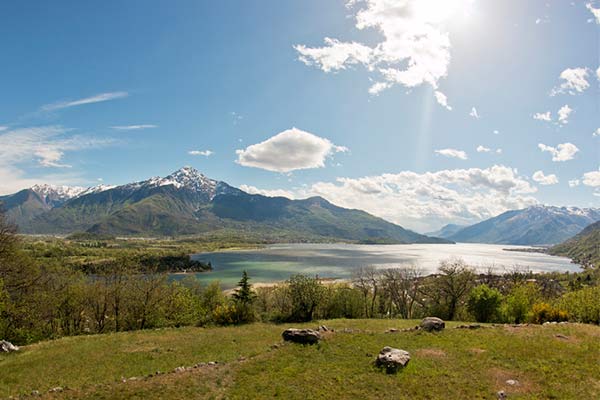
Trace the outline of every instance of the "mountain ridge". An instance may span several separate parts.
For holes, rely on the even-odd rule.
[[[571,207],[561,207],[542,205],[536,205],[524,209],[507,211],[497,216],[467,227],[447,236],[442,237],[458,242],[521,245],[551,245],[561,243],[577,234],[588,225],[600,220],[600,209]]]
[[[241,233],[245,232],[272,237],[294,237],[300,240],[343,240],[359,242],[390,243],[452,243],[446,239],[432,238],[406,229],[360,210],[352,210],[339,207],[320,197],[298,200],[247,193],[224,182],[211,179],[190,167],[184,167],[164,177],[155,177],[118,186],[109,186],[86,189],[80,188],[71,192],[71,197],[56,204],[50,204],[30,189],[0,198],[8,212],[24,233],[49,234],[67,234],[79,231],[129,236],[173,236],[201,234],[224,230]]]

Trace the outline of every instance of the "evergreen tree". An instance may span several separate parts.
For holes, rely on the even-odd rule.
[[[241,279],[238,284],[238,287],[232,295],[235,305],[235,318],[237,323],[242,323],[253,322],[255,318],[253,304],[256,294],[252,288],[252,286],[249,282],[249,277],[246,271],[244,269]]]

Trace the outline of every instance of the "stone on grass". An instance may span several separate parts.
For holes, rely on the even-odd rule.
[[[498,400],[506,400],[508,398],[505,392],[503,391],[499,391],[498,393],[497,391],[497,396]]]
[[[7,341],[2,340],[1,342],[0,340],[0,352],[2,352],[6,353],[19,351],[19,347],[14,345],[11,343]]]
[[[427,317],[422,320],[422,321],[420,325],[421,329],[422,329],[428,332],[437,331],[442,331],[445,327],[445,323],[442,319],[435,317]]]
[[[387,373],[396,373],[400,369],[404,367],[409,363],[410,359],[410,355],[407,351],[386,346],[381,350],[376,359],[376,366],[385,368]]]
[[[306,344],[313,344],[317,343],[321,338],[320,332],[310,329],[301,329],[291,328],[286,330],[282,334],[282,336],[285,341],[289,341],[297,343]]]

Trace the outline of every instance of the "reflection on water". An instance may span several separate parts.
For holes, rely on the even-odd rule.
[[[246,250],[212,253],[205,253],[194,255],[194,259],[212,263],[214,270],[210,272],[197,274],[198,278],[204,281],[220,280],[224,288],[233,287],[240,278],[242,271],[247,270],[253,282],[272,282],[286,280],[291,274],[298,273],[317,275],[321,277],[346,279],[351,277],[354,269],[361,266],[372,265],[385,268],[410,264],[417,265],[427,273],[435,272],[441,261],[456,258],[460,258],[481,271],[492,269],[498,273],[515,267],[526,268],[536,272],[561,271],[578,271],[580,266],[570,263],[570,259],[535,253],[504,251],[504,247],[516,248],[520,246],[473,244],[442,245],[438,244],[391,245],[311,244],[280,244],[257,250]]]

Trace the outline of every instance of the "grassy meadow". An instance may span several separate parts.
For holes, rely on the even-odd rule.
[[[0,356],[0,397],[27,395],[36,389],[44,398],[69,399],[117,399],[121,398],[148,399],[316,399],[321,398],[494,399],[498,390],[504,390],[511,399],[553,399],[600,398],[600,327],[580,324],[533,325],[516,327],[487,325],[480,330],[454,329],[461,323],[449,322],[445,331],[435,334],[418,331],[387,333],[388,328],[409,328],[419,323],[413,320],[331,320],[292,325],[314,327],[320,323],[334,329],[318,345],[310,346],[282,343],[280,334],[289,325],[253,324],[235,327],[160,329],[62,338],[23,347],[21,352]],[[372,366],[379,349],[387,345],[410,351],[412,359],[407,368],[395,375],[388,375]],[[210,362],[218,363],[174,372],[174,368]],[[64,391],[53,393],[47,392],[58,385]],[[516,380],[519,384],[509,385],[506,380]]]

